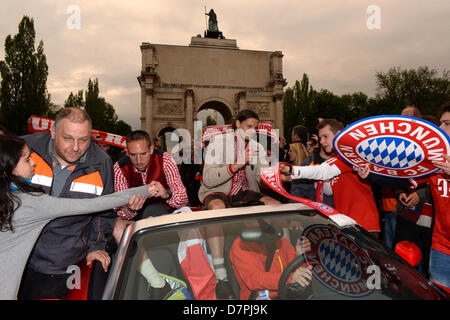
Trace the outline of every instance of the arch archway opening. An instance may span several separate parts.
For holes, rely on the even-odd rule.
[[[223,103],[219,101],[209,101],[201,106],[197,114],[197,119],[202,121],[202,127],[209,125],[216,125],[229,124],[233,121],[233,116],[231,112],[227,106]]]
[[[171,148],[172,148],[174,143],[169,140],[167,134],[171,133],[176,130],[176,128],[169,126],[167,126],[160,130],[156,138],[154,139],[153,144],[158,147],[163,151],[165,151],[170,152]]]

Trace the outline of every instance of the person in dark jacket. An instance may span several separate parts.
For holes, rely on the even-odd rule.
[[[23,137],[31,151],[31,157],[36,164],[32,184],[43,189],[45,193],[56,197],[89,199],[114,192],[112,161],[91,139],[91,121],[88,113],[76,108],[64,108],[58,114],[50,132],[37,133],[29,135]],[[105,249],[107,244],[106,235],[112,233],[116,216],[112,209],[94,214],[59,218],[54,220],[45,226],[30,256],[23,278],[19,298],[24,299],[64,299],[67,291],[66,281],[71,274],[67,272],[69,266],[76,265],[86,258],[88,265],[97,259],[106,271],[111,259]]]

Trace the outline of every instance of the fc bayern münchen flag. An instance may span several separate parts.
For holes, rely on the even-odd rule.
[[[444,131],[432,123],[418,118],[406,116],[375,116],[358,121],[348,126],[338,133],[334,139],[333,144],[336,153],[352,166],[361,166],[368,165],[372,173],[384,176],[400,178],[415,178],[431,174],[439,170],[432,164],[431,160],[445,161],[441,154],[450,154],[450,139]]]

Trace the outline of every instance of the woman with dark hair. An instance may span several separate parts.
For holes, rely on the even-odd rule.
[[[245,122],[245,121],[254,119],[254,122],[256,122],[256,126],[258,124],[259,120],[260,120],[258,115],[253,111],[249,109],[243,109],[245,110],[241,110],[237,115],[232,124],[232,128],[235,130],[240,127],[241,123]]]
[[[34,161],[30,156],[30,150],[23,139],[4,135],[0,137],[0,289],[0,300],[9,299],[16,299],[23,271],[28,258],[41,231],[46,224],[52,220],[63,216],[88,214],[121,206],[136,199],[141,206],[149,195],[149,186],[144,186],[92,199],[73,199],[52,197],[44,193],[39,189],[31,185],[31,178],[34,174]]]

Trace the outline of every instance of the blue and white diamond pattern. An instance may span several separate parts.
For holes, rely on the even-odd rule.
[[[324,239],[319,246],[319,256],[320,260],[327,270],[335,276],[344,281],[351,282],[357,281],[361,276],[361,268],[356,257],[350,250],[336,242],[335,240],[328,239]]]
[[[404,169],[412,167],[418,164],[424,159],[424,155],[422,149],[415,143],[409,140],[403,139],[399,137],[376,137],[378,138],[368,139],[361,142],[356,149],[359,155],[367,161],[377,165],[395,169]]]

